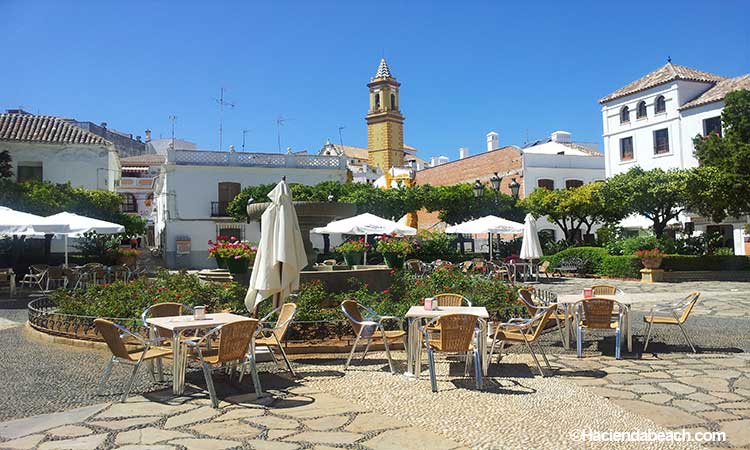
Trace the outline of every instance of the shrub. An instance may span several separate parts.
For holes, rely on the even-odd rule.
[[[625,255],[627,256],[606,256],[602,259],[599,274],[605,276],[621,278],[639,278],[642,265],[639,257]]]
[[[363,237],[356,240],[348,240],[339,245],[336,249],[336,253],[361,253],[369,250],[370,246]]]
[[[376,246],[376,252],[383,254],[390,253],[398,255],[402,257],[407,257],[415,251],[418,245],[413,239],[407,237],[403,237],[392,235],[383,235],[376,239],[378,239]]]
[[[663,259],[661,268],[668,271],[692,271],[745,270],[750,270],[750,257],[738,255],[726,256],[707,255],[703,256],[681,255],[668,255]]]
[[[567,259],[577,258],[581,260],[583,266],[579,268],[579,273],[591,274],[595,273],[599,273],[602,259],[609,254],[605,248],[597,247],[572,247],[555,254],[549,257],[552,269],[561,265],[559,264]]]
[[[442,232],[430,231],[426,230],[422,230],[417,234],[417,239],[420,244],[412,257],[428,262],[438,259],[448,260],[452,260],[456,258],[458,254],[454,244],[455,237]]]

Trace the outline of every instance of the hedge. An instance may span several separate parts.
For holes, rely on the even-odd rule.
[[[618,278],[640,278],[640,270],[642,266],[640,258],[633,256],[607,256],[602,259],[599,273],[600,275]]]
[[[663,259],[661,268],[667,271],[721,271],[719,270],[731,271],[750,270],[750,258],[746,256],[734,255],[719,256],[715,255],[696,256],[690,255],[669,255]]]
[[[578,272],[580,273],[600,273],[602,260],[609,255],[606,248],[599,247],[572,247],[543,259],[549,260],[551,264],[551,268],[555,268],[559,266],[562,261],[572,258],[581,258],[587,265]]]

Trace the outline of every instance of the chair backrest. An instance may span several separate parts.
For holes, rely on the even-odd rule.
[[[259,319],[245,319],[236,322],[232,322],[225,325],[220,329],[221,337],[218,350],[218,359],[217,363],[222,363],[240,360],[244,359],[250,346],[251,340],[259,323]]]
[[[341,305],[342,311],[349,321],[353,330],[354,330],[355,334],[359,334],[361,327],[361,323],[363,320],[359,303],[353,300],[345,300]]]
[[[592,292],[594,297],[605,295],[617,295],[617,287],[613,285],[603,284],[601,285],[596,285],[592,286]]]
[[[698,301],[700,296],[700,292],[692,292],[683,302],[683,304],[686,304],[679,319],[680,324],[684,323],[688,318],[693,308]]]
[[[440,327],[439,339],[441,352],[467,352],[470,348],[473,341],[477,320],[477,316],[468,314],[450,314],[440,317],[437,322]]]
[[[297,307],[296,303],[286,303],[281,306],[275,329],[274,327],[273,333],[278,341],[282,342],[289,327],[296,313]]]
[[[539,308],[533,301],[533,295],[531,290],[527,289],[519,289],[519,301],[527,310],[530,316],[532,317],[536,315]]]
[[[142,319],[145,326],[149,326],[146,322],[147,317],[164,317],[185,315],[193,310],[188,306],[180,303],[172,302],[164,302],[151,305],[142,313]],[[155,327],[159,337],[166,338],[172,338],[173,334],[172,331],[158,327]]]
[[[406,261],[405,262],[405,268],[413,273],[417,274],[421,274],[424,270],[424,264],[421,260],[417,259],[410,259]]]
[[[594,329],[611,329],[612,318],[614,307],[617,302],[611,299],[597,298],[593,298],[585,299],[580,302],[582,306],[586,327]]]
[[[462,261],[459,266],[462,271],[466,272],[470,270],[474,264],[473,261]]]
[[[557,309],[557,304],[553,303],[545,307],[537,309],[537,313],[533,316],[532,324],[537,324],[534,328],[532,333],[526,337],[532,342],[536,340],[542,333],[545,329],[548,321],[550,320],[552,315]]]
[[[49,265],[45,264],[35,264],[30,266],[31,272],[35,274],[40,274],[46,271],[49,267]]]
[[[124,265],[114,266],[111,269],[111,273],[115,281],[121,280],[124,281],[128,281],[130,274],[130,269]]]
[[[113,355],[121,359],[132,360],[128,352],[124,342],[120,335],[120,331],[113,322],[103,319],[95,319],[94,322],[96,330],[104,339]]]
[[[434,296],[434,299],[438,300],[438,305],[441,307],[445,306],[449,307],[468,306],[472,306],[471,301],[465,297],[459,294],[449,293],[442,293]]]
[[[542,262],[538,269],[540,273],[546,273],[550,265],[550,261],[549,260],[545,260],[547,261]]]

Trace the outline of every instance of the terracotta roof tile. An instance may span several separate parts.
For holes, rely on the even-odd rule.
[[[159,165],[164,163],[166,159],[165,155],[155,154],[146,154],[142,155],[139,155],[121,158],[120,160],[123,167],[130,166],[155,165]]]
[[[715,83],[727,79],[725,77],[674,64],[670,62],[656,70],[600,99],[598,103],[603,103],[641,91],[675,80],[698,81],[698,82]]]
[[[750,74],[746,74],[738,77],[726,79],[719,82],[714,86],[686,103],[679,108],[683,110],[722,100],[729,93],[733,91],[745,89],[750,90]]]
[[[101,137],[69,123],[58,117],[26,114],[0,114],[0,140],[68,144],[109,145],[108,141]]]

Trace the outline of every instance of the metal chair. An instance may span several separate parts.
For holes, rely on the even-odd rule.
[[[524,343],[529,351],[537,366],[542,377],[546,376],[531,344],[537,343],[551,319],[556,313],[557,305],[553,304],[546,307],[541,307],[537,309],[535,314],[530,319],[516,318],[512,318],[508,322],[499,324],[495,330],[492,339],[489,356],[490,360],[494,352],[496,344],[500,341],[500,347],[498,353],[498,364],[501,359],[503,351],[506,343]],[[541,344],[536,345],[543,356],[547,368],[551,370],[551,367]]]
[[[43,283],[46,275],[47,270],[49,266],[45,264],[36,264],[29,267],[29,272],[25,274],[23,278],[19,283],[20,285],[29,287],[36,286],[40,291],[44,291]]]
[[[356,336],[355,340],[345,365],[345,370],[348,370],[355,352],[358,344],[361,339],[367,339],[367,344],[361,359],[364,360],[369,349],[373,339],[382,339],[386,353],[391,374],[395,374],[395,372],[389,346],[389,341],[401,339],[405,340],[406,332],[401,329],[398,330],[385,330],[383,323],[386,320],[398,320],[401,328],[402,322],[400,318],[393,316],[381,316],[377,314],[371,309],[364,306],[352,300],[347,300],[341,303],[342,312],[347,317]],[[364,316],[361,311],[365,312]]]
[[[120,265],[118,266],[114,266],[110,268],[110,277],[112,282],[120,281],[127,282],[130,280],[131,271],[129,267],[125,265]]]
[[[616,359],[621,359],[621,334],[623,326],[623,316],[625,312],[625,306],[621,303],[614,300],[594,297],[595,298],[584,299],[578,302],[574,305],[574,310],[576,314],[577,334],[577,356],[582,358],[582,338],[584,329],[609,330],[615,330],[616,341],[615,344],[615,355]],[[614,311],[615,306],[618,306],[618,312]],[[612,321],[615,315],[617,320]]]
[[[534,301],[534,295],[530,289],[519,289],[519,296],[518,303],[522,304],[527,310],[529,317],[534,317],[543,309],[551,305],[550,303],[544,304],[545,303],[539,304]],[[550,318],[555,320],[553,321],[548,321],[545,325],[544,331],[551,331],[556,327],[559,332],[563,345],[566,345],[567,341],[563,329],[566,323],[566,313],[557,310],[557,304],[552,303],[555,307],[551,314]]]
[[[470,362],[473,358],[476,383],[477,390],[482,388],[482,368],[481,357],[476,340],[480,318],[474,315],[466,314],[449,314],[432,319],[424,327],[420,327],[420,332],[423,336],[423,343],[428,353],[428,361],[432,392],[437,392],[437,385],[434,352],[449,353],[455,353],[463,355],[466,359],[464,374],[467,377]],[[439,333],[432,332],[436,328],[440,328]]]
[[[422,261],[418,259],[410,259],[404,262],[404,267],[413,274],[419,276],[424,276],[427,272],[427,265]]]
[[[50,266],[47,270],[45,280],[45,292],[50,290],[50,287],[58,288],[65,287],[67,282],[67,279],[65,275],[63,266]]]
[[[279,364],[274,354],[272,347],[278,348],[287,368],[293,377],[296,376],[289,359],[282,345],[289,327],[293,320],[297,310],[297,305],[294,303],[286,303],[271,312],[261,319],[261,328],[259,328],[255,341],[255,346],[265,346],[269,351],[274,362]],[[279,314],[275,325],[270,327],[262,326],[275,314]]]
[[[696,350],[683,325],[686,321],[695,305],[698,301],[700,296],[700,292],[693,292],[684,299],[674,303],[664,303],[653,306],[649,314],[644,316],[644,321],[647,325],[647,335],[644,347],[644,353],[648,346],[653,325],[657,324],[670,325],[677,325],[695,354]],[[661,313],[661,315],[656,314]]]
[[[185,341],[185,344],[195,352],[193,356],[197,358],[201,364],[212,404],[213,408],[218,408],[219,404],[212,377],[212,372],[216,366],[227,364],[235,365],[241,363],[239,381],[241,382],[245,371],[245,367],[249,362],[251,374],[257,397],[262,397],[262,390],[257,371],[253,338],[260,320],[254,319],[246,319],[217,326],[198,339]],[[217,337],[220,332],[221,338],[216,350],[209,350],[203,347],[204,342],[208,339]],[[230,370],[230,379],[233,374],[234,370]]]
[[[144,361],[149,362],[151,375],[155,382],[157,379],[154,373],[153,360],[160,361],[163,357],[172,355],[171,349],[161,348],[151,348],[157,341],[149,339],[145,339],[122,326],[103,319],[95,319],[95,329],[101,334],[113,355],[106,367],[97,390],[97,395],[101,394],[111,374],[112,369],[115,363],[132,365],[133,369],[121,399],[123,403],[127,398],[139,368]],[[140,350],[128,351],[125,345],[124,338],[134,339],[144,347]],[[163,382],[163,373],[159,364],[158,380]]]

